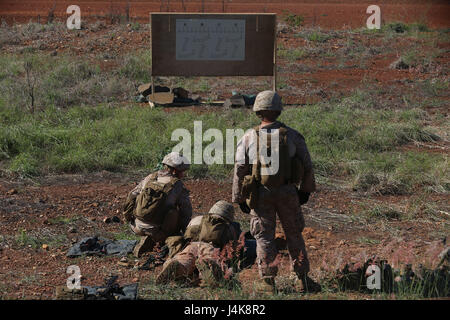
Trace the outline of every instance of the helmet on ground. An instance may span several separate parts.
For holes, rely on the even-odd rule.
[[[173,168],[179,171],[184,171],[188,169],[189,169],[190,165],[188,159],[177,152],[172,152],[167,155],[164,158],[162,162],[163,164]]]
[[[282,111],[282,106],[281,97],[274,91],[266,90],[268,91],[263,91],[259,93],[256,97],[255,102],[253,107],[253,111],[257,112],[258,111],[268,110],[277,111]]]
[[[220,200],[213,205],[209,211],[209,214],[217,215],[222,217],[231,222],[234,220],[234,208],[232,204],[226,201],[222,200]]]

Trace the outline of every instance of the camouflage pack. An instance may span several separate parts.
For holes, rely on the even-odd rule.
[[[173,189],[175,184],[180,179],[172,178],[169,182],[165,183],[159,182],[156,180],[149,180],[144,187],[142,191],[137,197],[136,200],[135,216],[140,219],[148,223],[156,224],[158,225],[163,223],[165,213],[170,209],[165,205],[168,194]]]

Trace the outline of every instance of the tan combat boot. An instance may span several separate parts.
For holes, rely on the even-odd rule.
[[[187,275],[187,271],[185,267],[177,260],[173,259],[169,259],[164,265],[163,269],[157,277],[156,280],[156,284],[160,285],[161,284],[165,284],[172,280],[175,281],[183,279],[186,279]]]
[[[276,293],[276,288],[275,281],[274,277],[263,277],[263,278],[256,281],[254,285],[254,289],[256,293],[265,294],[272,294]]]
[[[321,291],[321,287],[319,283],[316,282],[308,276],[304,275],[305,276],[298,276],[298,278],[295,283],[295,288],[297,292],[302,293],[317,293]]]
[[[151,237],[149,236],[143,236],[139,242],[134,248],[133,251],[134,256],[139,258],[143,253],[148,252],[152,250],[155,244],[155,243]]]

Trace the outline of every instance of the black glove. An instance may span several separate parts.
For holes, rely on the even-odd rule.
[[[298,193],[300,205],[302,205],[308,202],[310,194],[309,192],[306,192],[298,190]]]
[[[247,204],[246,202],[241,202],[243,203],[239,203],[239,206],[242,212],[248,214],[249,214],[251,210]]]

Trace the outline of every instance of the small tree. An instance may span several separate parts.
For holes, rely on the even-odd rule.
[[[126,22],[128,23],[130,19],[130,5],[129,1],[127,1],[126,8],[125,7],[126,15]]]
[[[54,1],[52,8],[49,10],[47,18],[47,24],[52,24],[55,17],[54,13],[55,11],[56,5],[56,1]]]
[[[35,110],[35,95],[36,77],[33,71],[33,65],[31,61],[27,61],[25,62],[24,63],[24,69],[26,73],[27,89],[28,96],[30,97],[30,109],[33,114]]]

